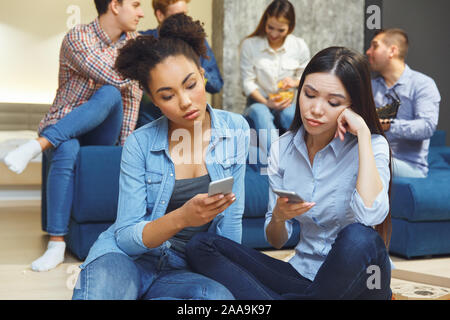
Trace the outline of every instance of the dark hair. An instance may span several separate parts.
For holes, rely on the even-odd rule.
[[[372,134],[377,134],[385,136],[376,111],[375,103],[373,97],[369,67],[366,57],[359,53],[350,49],[342,47],[329,47],[317,53],[310,61],[306,67],[301,77],[298,89],[298,96],[300,96],[305,79],[309,74],[318,73],[330,73],[338,77],[349,94],[352,104],[352,110],[358,114],[363,118]],[[388,215],[383,223],[375,227],[388,248],[391,232],[391,214],[389,209]],[[300,113],[299,99],[297,99],[295,114],[293,121],[289,130],[295,132],[303,125]],[[391,160],[389,165],[391,174],[388,193],[390,198],[392,179]]]
[[[99,16],[107,12],[109,4],[112,0],[94,0],[97,11]],[[120,3],[122,3],[122,0],[116,0]]]
[[[292,33],[295,28],[296,18],[295,14],[295,10],[293,6],[289,1],[285,0],[274,0],[265,10],[255,31],[246,38],[257,36],[263,37],[267,35],[266,34],[265,30],[268,18],[270,17],[274,17],[278,19],[283,18],[289,21],[289,25],[288,34]]]
[[[120,50],[118,58],[116,59],[115,68],[123,77],[138,81],[142,89],[148,91],[150,79],[150,72],[156,65],[160,63],[168,57],[173,56],[182,55],[196,64],[199,69],[201,68],[200,61],[200,56],[207,58],[206,54],[207,50],[205,43],[206,34],[200,21],[195,21],[190,17],[183,13],[179,13],[171,16],[164,20],[159,30],[159,39],[150,35],[140,36],[134,39],[129,40],[125,46]]]

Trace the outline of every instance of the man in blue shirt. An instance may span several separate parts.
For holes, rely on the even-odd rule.
[[[433,79],[419,72],[412,70],[405,62],[406,55],[408,50],[408,36],[402,29],[386,29],[379,32],[372,41],[370,47],[366,52],[372,70],[380,75],[372,80],[372,86],[375,103],[378,108],[388,105],[399,104],[397,115],[392,119],[382,119],[382,125],[393,152],[393,176],[410,177],[426,177],[428,170],[428,154],[430,139],[437,127],[439,112],[439,105],[441,98],[437,87]]]
[[[205,38],[205,42],[207,49],[207,55],[209,59],[201,57],[200,60],[201,65],[205,72],[206,86],[206,91],[211,94],[217,93],[223,88],[223,81],[213,52]],[[160,26],[165,19],[174,14],[181,13],[187,14],[188,9],[187,5],[191,0],[152,0],[152,4],[155,16]],[[137,127],[144,125],[162,116],[161,112],[151,101],[147,94],[144,93],[140,107],[138,122]],[[158,38],[158,28],[140,32],[143,35],[151,35]]]

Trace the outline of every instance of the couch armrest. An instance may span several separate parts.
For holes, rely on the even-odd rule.
[[[393,218],[398,218],[410,221],[441,221],[450,220],[450,203],[448,200],[450,197],[450,190],[448,186],[450,183],[450,170],[435,170],[430,171],[427,178],[394,178],[392,187],[391,198],[391,210]]]
[[[448,166],[449,171],[450,169],[450,147],[439,147],[437,150],[438,153],[439,151],[440,156],[445,160]]]
[[[74,194],[72,210],[72,217],[77,223],[96,222],[114,222],[116,218],[119,184],[120,166],[122,147],[114,146],[86,146],[81,148],[76,162]]]

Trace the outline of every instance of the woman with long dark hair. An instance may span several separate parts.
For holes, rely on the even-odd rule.
[[[292,121],[295,112],[294,95],[294,89],[298,87],[300,76],[310,57],[309,48],[303,39],[292,34],[296,24],[296,17],[293,5],[288,0],[275,0],[265,10],[255,31],[242,42],[240,54],[240,67],[242,87],[247,99],[247,107],[244,114],[252,127],[257,130],[266,130],[267,140],[259,143],[263,151],[268,152],[272,141],[271,135],[273,131],[279,129],[283,131],[288,129]]]
[[[390,236],[389,192],[391,183],[390,154],[389,145],[383,134],[376,112],[371,90],[370,75],[367,62],[363,55],[342,47],[330,47],[316,54],[305,69],[299,84],[297,104],[293,123],[289,131],[273,143],[270,153],[268,172],[270,188],[296,192],[305,201],[293,204],[285,197],[278,197],[273,190],[269,190],[269,202],[264,232],[268,242],[276,248],[281,248],[292,234],[292,220],[296,219],[300,224],[300,240],[290,261],[284,262],[267,256],[257,251],[216,236],[210,237],[200,233],[190,241],[187,251],[188,260],[194,270],[216,280],[226,286],[237,299],[391,299],[390,287],[391,267],[387,249]]]

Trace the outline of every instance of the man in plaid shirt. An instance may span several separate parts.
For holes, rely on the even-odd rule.
[[[113,68],[120,49],[131,39],[137,36],[136,30],[139,20],[144,16],[140,0],[94,0],[99,16],[91,24],[77,26],[68,32],[63,41],[60,53],[59,85],[55,99],[49,111],[41,121],[38,130],[39,137],[35,140],[31,140],[8,154],[4,160],[9,169],[20,174],[32,159],[42,152],[50,163],[47,181],[47,199],[43,199],[47,205],[47,228],[50,238],[47,250],[42,257],[33,262],[31,266],[34,271],[48,271],[63,262],[65,249],[64,237],[67,233],[73,197],[74,165],[81,145],[114,145],[118,143],[122,145],[134,129],[136,125],[142,92],[137,82],[122,78]]]
[[[135,32],[122,33],[119,38],[114,41],[101,26],[99,18],[87,25],[80,25],[71,30],[64,39],[61,47],[60,58],[59,87],[53,104],[49,111],[41,122],[38,130],[39,134],[48,126],[54,124],[74,109],[88,101],[101,86],[109,84],[119,89],[122,95],[123,107],[123,121],[120,136],[120,143],[123,144],[128,136],[134,129],[136,122],[142,93],[137,82],[126,79],[122,79],[114,69],[114,64],[119,50],[128,40],[137,36]],[[134,21],[139,22],[139,17],[132,21],[130,28],[134,25]]]

